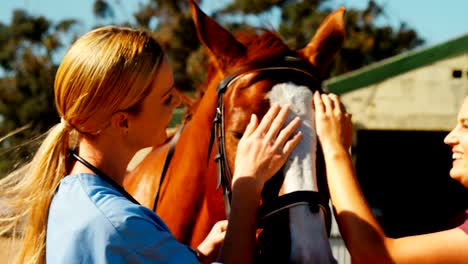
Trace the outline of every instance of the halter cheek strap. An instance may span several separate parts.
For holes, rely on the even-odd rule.
[[[218,100],[218,104],[213,122],[212,133],[210,139],[209,150],[208,155],[210,155],[213,142],[216,136],[216,146],[217,152],[214,159],[217,164],[217,190],[221,186],[223,187],[223,191],[226,214],[228,217],[230,213],[231,194],[232,174],[227,160],[226,153],[225,145],[224,108],[224,104],[223,97],[219,96]]]

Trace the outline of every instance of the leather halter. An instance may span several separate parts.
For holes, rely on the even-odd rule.
[[[231,194],[232,174],[226,157],[225,138],[224,104],[224,100],[223,96],[229,87],[237,80],[249,73],[260,72],[268,72],[291,71],[302,74],[308,79],[318,84],[321,83],[318,77],[320,75],[317,69],[299,58],[288,56],[286,56],[275,64],[263,65],[254,65],[242,66],[235,69],[229,74],[217,86],[218,100],[216,111],[214,118],[208,151],[208,161],[214,141],[216,144],[216,154],[214,159],[217,163],[217,189],[222,185],[223,189],[224,199],[226,211],[226,215],[229,216],[230,210]]]

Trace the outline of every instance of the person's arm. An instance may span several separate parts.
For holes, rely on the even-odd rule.
[[[221,260],[225,263],[251,263],[254,258],[255,250],[255,237],[257,217],[256,218],[260,194],[256,186],[255,180],[241,179],[235,182],[233,186],[232,196],[231,211],[229,218],[229,226],[223,246],[222,245]]]
[[[339,99],[336,95],[319,95],[317,92],[314,96],[314,106],[316,113],[316,124],[317,132],[324,154],[327,178],[332,202],[341,234],[353,259],[353,263],[468,263],[468,235],[458,228],[442,232],[396,239],[388,238],[372,213],[361,191],[348,150],[351,137],[351,118],[341,110]]]
[[[224,240],[228,221],[226,220],[221,220],[216,223],[212,228],[210,232],[201,244],[196,248],[194,250],[200,263],[211,263],[217,258],[219,250],[221,245]]]
[[[238,145],[235,163],[235,171],[233,177],[231,211],[225,239],[220,256],[219,261],[226,263],[252,263],[254,259],[257,216],[257,212],[261,191],[265,182],[275,174],[283,165],[292,151],[297,145],[301,137],[301,133],[291,136],[300,124],[300,120],[297,118],[290,122],[285,128],[281,129],[288,116],[288,107],[271,106],[259,125],[256,115],[252,115],[251,120]]]

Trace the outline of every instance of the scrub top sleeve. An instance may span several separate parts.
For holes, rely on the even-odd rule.
[[[194,251],[187,246],[180,243],[169,233],[160,234],[159,238],[152,244],[143,248],[137,249],[134,254],[127,259],[128,263],[195,263],[199,263]]]

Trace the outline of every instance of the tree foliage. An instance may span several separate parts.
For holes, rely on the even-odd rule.
[[[372,63],[401,53],[410,50],[423,44],[424,40],[420,38],[415,30],[411,28],[405,23],[401,21],[398,28],[394,28],[388,25],[381,26],[377,26],[375,21],[385,15],[384,9],[373,1],[369,1],[367,8],[363,10],[358,10],[352,9],[347,11],[346,21],[346,25],[347,40],[335,63],[331,73],[332,76],[351,71]]]
[[[54,107],[53,90],[53,84],[54,76],[57,66],[53,61],[53,56],[62,50],[64,45],[63,38],[77,21],[71,20],[66,20],[54,23],[42,16],[33,16],[22,10],[14,10],[10,24],[0,23],[0,65],[1,69],[0,82],[0,138],[17,129],[23,127],[28,128],[16,135],[0,141],[0,176],[15,165],[12,161],[19,162],[28,157],[32,151],[28,148],[19,148],[18,146],[44,132],[59,120]]]
[[[176,85],[183,90],[190,90],[194,88],[192,80],[198,78],[189,72],[187,62],[191,56],[195,56],[196,52],[200,45],[196,33],[192,20],[187,0],[149,0],[144,4],[140,4],[139,8],[133,15],[135,21],[134,24],[128,23],[132,26],[148,29],[154,32],[163,47],[169,55],[174,72]],[[116,7],[116,4],[112,5],[113,2],[109,1],[105,5],[99,4],[111,10]],[[100,18],[102,13],[115,13],[112,11],[101,11],[94,14]],[[96,0],[95,3],[106,2],[102,0]]]
[[[414,48],[424,43],[418,34],[402,21],[398,29],[388,25],[379,25],[375,22],[386,15],[384,8],[372,0],[369,0],[366,8],[362,10],[354,9],[348,9],[346,15],[346,41],[343,48],[331,69],[328,76],[338,75]],[[142,4],[139,9],[134,15],[137,26],[154,30],[169,54],[176,74],[176,83],[182,90],[192,90],[204,79],[200,75],[200,67],[206,60],[195,34],[187,0],[170,1],[158,0],[149,0],[146,4]],[[272,13],[272,10],[280,10],[281,16],[278,32],[292,48],[301,48],[305,46],[325,17],[336,8],[331,0],[231,0],[221,9],[216,11],[211,15],[230,30],[234,31],[245,27],[252,26],[247,18],[258,17],[268,17],[263,15]],[[107,5],[109,9],[113,8],[110,0]],[[97,3],[105,0],[96,0]],[[208,2],[213,0],[204,0]]]
[[[330,70],[330,76],[338,75],[395,55],[414,48],[423,44],[423,40],[418,36],[416,31],[402,21],[398,29],[388,25],[379,25],[375,22],[387,15],[383,7],[379,5],[374,1],[370,0],[364,10],[352,9],[346,9],[346,40],[343,48],[337,57],[333,66]],[[248,15],[258,15],[269,12],[275,8],[281,10],[281,18],[278,32],[292,48],[301,48],[305,46],[325,17],[336,8],[331,0],[311,0],[307,1],[279,0],[234,0],[219,12],[225,15],[234,14],[243,16]]]
[[[53,98],[53,81],[58,61],[54,61],[54,57],[59,57],[64,48],[77,36],[72,27],[79,22],[71,19],[54,23],[43,16],[33,16],[22,10],[15,10],[9,24],[0,24],[0,139],[17,128],[29,125],[29,129],[0,142],[0,176],[13,166],[11,160],[22,160],[30,152],[17,152],[11,151],[12,146],[16,146],[42,132],[58,121]],[[139,3],[138,9],[133,15],[132,21],[123,21],[122,24],[149,29],[153,31],[169,55],[175,74],[176,86],[183,90],[190,91],[203,82],[206,68],[207,57],[198,40],[192,20],[187,0],[147,0]],[[386,25],[377,25],[376,20],[386,15],[383,7],[370,0],[364,10],[348,9],[346,15],[346,27],[347,37],[343,48],[330,71],[330,76],[341,74],[414,48],[423,43],[415,31],[403,22],[397,29]],[[275,10],[280,10],[281,21],[277,30],[286,42],[293,48],[302,48],[309,41],[324,18],[335,8],[332,0],[232,0],[219,10],[214,11],[211,15],[230,30],[235,30],[248,26],[249,17],[268,17],[263,15],[270,14]],[[95,0],[91,11],[101,24],[115,23],[115,9],[121,7],[120,0]],[[208,3],[214,0],[203,0]]]

